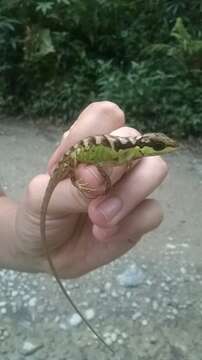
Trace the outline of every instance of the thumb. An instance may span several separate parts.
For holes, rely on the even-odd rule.
[[[104,180],[97,169],[93,166],[85,166],[81,165],[75,172],[76,183],[75,182],[74,186],[69,178],[63,180],[57,185],[52,194],[48,208],[48,216],[64,216],[70,213],[74,213],[87,212],[88,207],[89,203],[95,195],[103,193],[104,187]],[[26,200],[28,208],[35,214],[40,214],[41,203],[42,203],[48,184],[51,178],[48,174],[41,174],[32,179],[28,187],[26,196]],[[77,184],[82,188],[80,192],[75,185]],[[89,198],[88,191],[85,190],[89,190],[91,194]]]

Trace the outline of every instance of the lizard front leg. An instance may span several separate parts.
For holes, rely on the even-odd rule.
[[[83,181],[76,179],[75,174],[73,171],[70,174],[70,178],[72,182],[72,183],[82,194],[83,195],[88,198],[95,198],[97,195],[98,197],[98,192],[96,188],[90,187],[88,183],[84,183]],[[104,181],[105,186],[104,190],[104,194],[106,194],[110,191],[112,186],[110,177],[109,176],[103,168],[104,167],[99,166],[95,166],[102,177]]]

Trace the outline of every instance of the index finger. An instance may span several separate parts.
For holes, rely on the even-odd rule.
[[[89,136],[107,134],[123,126],[125,122],[124,112],[114,103],[107,101],[103,101],[90,104],[80,115],[69,131],[68,136],[64,137],[63,140],[50,159],[48,165],[48,172],[50,173],[61,158],[65,151],[78,142],[83,139]]]

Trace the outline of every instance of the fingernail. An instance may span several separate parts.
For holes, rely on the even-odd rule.
[[[121,199],[117,197],[113,197],[105,200],[102,202],[97,206],[97,210],[100,211],[107,221],[111,221],[120,210],[122,207],[122,201]]]

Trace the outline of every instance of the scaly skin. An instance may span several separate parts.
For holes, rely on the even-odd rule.
[[[66,291],[58,275],[51,258],[46,238],[46,216],[49,202],[54,190],[59,182],[67,178],[71,178],[73,184],[76,184],[74,180],[74,172],[77,166],[82,163],[87,165],[91,164],[96,166],[105,180],[106,184],[106,190],[109,191],[111,185],[109,177],[105,173],[102,167],[105,166],[110,166],[129,165],[135,160],[147,156],[161,155],[172,151],[176,149],[177,145],[175,141],[163,134],[159,133],[151,133],[136,137],[128,137],[126,138],[108,135],[97,136],[86,138],[66,152],[51,176],[42,202],[41,211],[40,224],[41,238],[45,252],[51,271],[63,293],[75,310],[81,317],[87,326],[106,347],[113,353],[115,353],[111,348],[93,328],[89,322],[88,322],[74,303]]]

